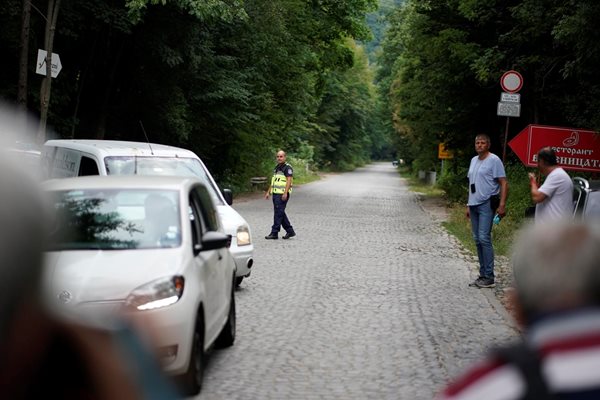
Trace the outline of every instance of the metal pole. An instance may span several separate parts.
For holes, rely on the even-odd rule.
[[[509,121],[510,117],[506,117],[506,123],[504,137],[503,151],[502,162],[505,163],[506,153],[507,140],[509,127]]]

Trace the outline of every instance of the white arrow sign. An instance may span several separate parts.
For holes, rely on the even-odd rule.
[[[46,76],[46,58],[47,52],[44,50],[38,49],[38,52],[36,68],[36,73]],[[62,66],[59,55],[53,52],[51,63],[52,64],[51,69],[51,74],[52,78],[56,78],[61,70]]]

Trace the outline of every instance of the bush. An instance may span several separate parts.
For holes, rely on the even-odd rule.
[[[445,170],[439,178],[437,182],[438,187],[444,191],[449,202],[454,203],[466,203],[468,184],[467,177],[468,168],[463,167],[459,168],[455,168],[454,171]]]
[[[304,183],[312,181],[318,179],[318,174],[313,170],[314,164],[305,159],[297,158],[293,156],[288,155],[286,161],[293,167],[294,173],[294,183]]]
[[[509,187],[509,192],[507,202],[507,215],[518,224],[521,222],[524,217],[526,208],[532,205],[528,175],[528,168],[520,163],[512,163],[505,166]]]

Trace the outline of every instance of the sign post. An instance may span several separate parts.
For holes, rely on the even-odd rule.
[[[444,160],[447,159],[452,159],[453,157],[453,152],[447,148],[445,143],[439,143],[438,148],[438,157],[441,161],[441,172],[443,175],[444,171]]]
[[[503,152],[502,161],[505,162],[507,141],[509,126],[509,117],[520,117],[521,106],[520,101],[520,94],[516,93],[522,88],[523,80],[521,74],[511,69],[503,74],[500,80],[500,85],[504,91],[501,95],[500,102],[498,102],[497,111],[498,116],[507,116],[503,144]]]
[[[509,145],[525,166],[532,167],[537,167],[537,154],[540,149],[547,146],[552,147],[556,153],[558,165],[567,170],[573,170],[593,172],[600,172],[600,134],[590,130],[538,125],[529,125],[510,141]]]

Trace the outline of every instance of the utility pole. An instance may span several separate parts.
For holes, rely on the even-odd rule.
[[[40,93],[40,122],[37,135],[37,141],[40,145],[46,140],[46,131],[47,119],[50,97],[52,77],[51,75],[52,69],[52,63],[53,43],[56,26],[56,23],[61,0],[49,0],[46,22],[45,37],[45,43],[46,57],[45,61],[46,65],[46,75],[42,82]]]

